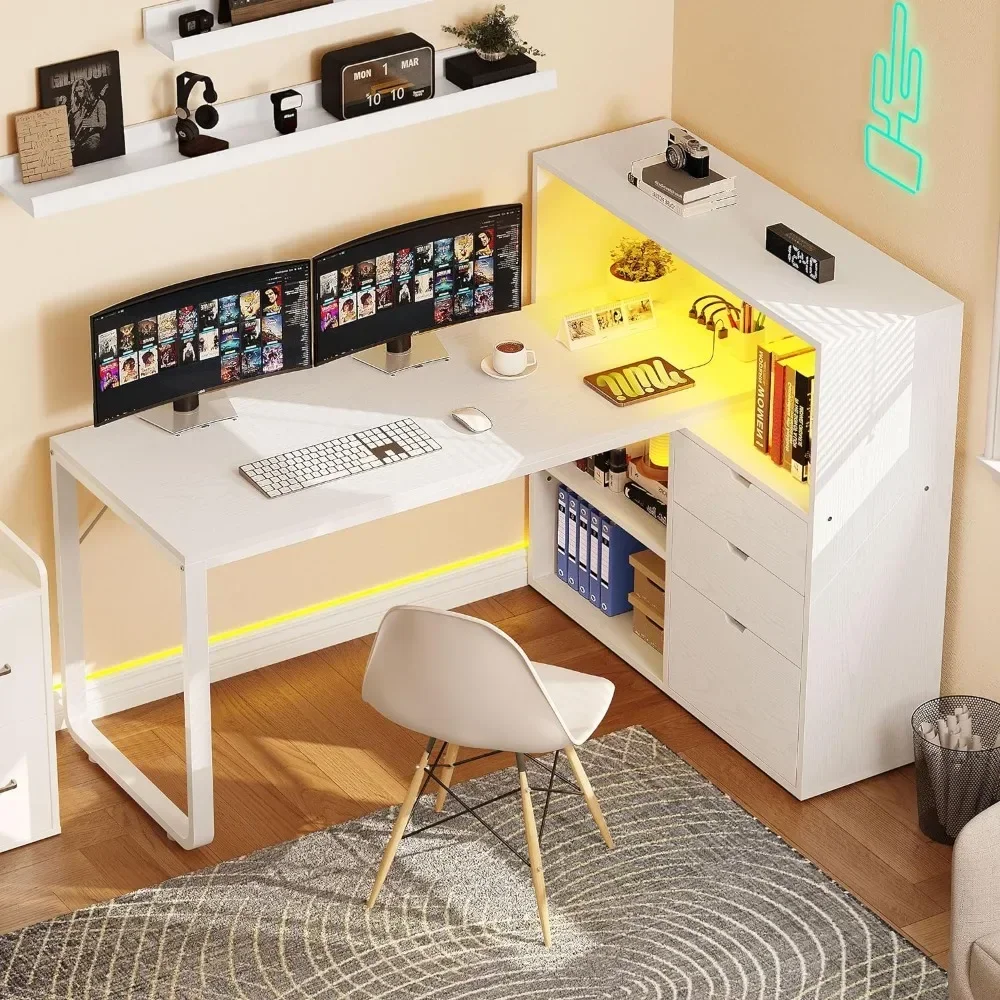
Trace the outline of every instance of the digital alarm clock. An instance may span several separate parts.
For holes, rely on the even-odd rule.
[[[432,98],[435,84],[435,51],[433,45],[414,33],[406,33],[326,52],[322,60],[321,87],[322,106],[334,117],[344,120]]]
[[[767,227],[765,244],[767,251],[817,283],[822,283],[833,280],[835,272],[835,257],[784,224],[775,224]]]

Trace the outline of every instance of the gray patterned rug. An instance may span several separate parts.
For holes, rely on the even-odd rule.
[[[529,871],[467,816],[404,842],[376,907],[368,914],[363,905],[393,818],[389,810],[0,937],[0,997],[9,1000],[325,1000],[339,997],[452,1000],[588,1000],[600,998],[643,1000],[819,1000],[864,998],[946,1000],[946,976],[939,968],[642,729],[634,728],[591,743],[581,753],[618,845],[612,853],[604,847],[581,798],[554,797],[542,841],[554,946],[542,948]],[[523,844],[517,797],[491,806],[491,818],[509,838]],[[517,781],[513,770],[464,784],[465,793],[480,802]],[[420,825],[433,817],[426,800],[413,815]]]

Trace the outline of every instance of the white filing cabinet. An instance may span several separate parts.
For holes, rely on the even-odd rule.
[[[56,772],[54,713],[48,613],[48,592],[45,568],[39,557],[0,523],[0,853],[60,832]]]

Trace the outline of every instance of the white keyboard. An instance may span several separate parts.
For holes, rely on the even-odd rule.
[[[414,420],[408,418],[265,459],[239,467],[240,473],[270,499],[298,492],[306,488],[353,476],[441,449],[441,445],[426,433]]]

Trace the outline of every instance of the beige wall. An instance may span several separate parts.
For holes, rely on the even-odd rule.
[[[911,38],[925,53],[924,114],[912,140],[926,155],[925,187],[916,197],[906,194],[865,169],[862,129],[872,119],[868,112],[871,56],[889,45],[891,0],[844,0],[832,5],[789,0],[749,3],[744,0],[676,0],[673,116],[784,188],[962,299],[966,308],[943,688],[950,691],[1000,697],[1000,486],[976,460],[983,449],[1000,198],[1000,44],[996,0],[911,3]],[[746,58],[733,56],[743,44]]]
[[[619,10],[644,7],[642,32],[632,17],[607,18],[599,0],[524,0],[522,26],[525,37],[550,53],[546,62],[561,75],[558,92],[61,216],[35,221],[0,196],[0,356],[13,389],[0,392],[0,515],[53,565],[46,437],[91,420],[88,316],[108,304],[165,284],[222,269],[316,252],[367,231],[456,208],[509,200],[529,201],[530,151],[667,114],[670,110],[672,3],[622,5]],[[512,483],[369,527],[220,571],[213,576],[212,629],[223,629],[517,541],[524,535],[523,484]],[[171,113],[175,66],[141,40],[141,5],[133,0],[69,5],[63,0],[5,4],[0,42],[0,153],[13,149],[13,113],[34,107],[36,66],[113,47],[121,51],[126,122],[131,123]],[[88,539],[85,551],[88,659],[101,666],[161,649],[179,641],[177,576],[136,533],[107,516]],[[326,49],[368,37],[412,29],[443,48],[449,44],[439,25],[485,10],[486,4],[440,0],[404,12],[209,57],[189,67],[212,74],[223,101],[317,78],[320,58]]]

